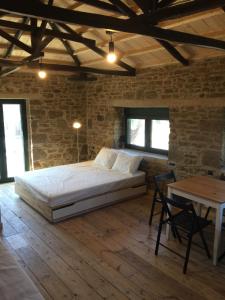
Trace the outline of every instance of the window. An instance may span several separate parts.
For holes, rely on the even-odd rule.
[[[125,111],[125,119],[126,143],[126,147],[149,152],[155,153],[168,154],[169,142],[170,127],[169,120],[169,110],[166,108],[135,108],[137,109],[130,108],[126,108]]]

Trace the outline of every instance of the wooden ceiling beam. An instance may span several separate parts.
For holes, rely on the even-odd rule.
[[[42,63],[42,65],[43,69],[51,71],[73,72],[91,73],[100,74],[110,75],[129,76],[134,76],[127,71],[113,70],[102,69],[86,67],[78,66],[65,65],[53,64]],[[0,59],[0,64],[1,66],[5,66],[14,67],[18,69],[19,68],[26,65],[30,68],[34,69],[38,69],[39,68],[39,64],[34,63],[30,61],[29,62],[27,58],[25,60],[21,61],[14,61],[2,59]],[[4,73],[0,73],[0,75],[4,75],[3,74]],[[4,74],[5,75],[6,75],[6,71]]]
[[[12,53],[16,45],[13,43],[11,43],[7,49],[4,55],[3,54],[3,58],[8,58]],[[22,34],[23,34],[23,30],[17,30],[17,31],[14,36],[15,39],[19,40]],[[27,24],[29,19],[28,17],[24,17],[22,21],[22,24]]]
[[[75,53],[75,50],[73,49],[68,41],[63,39],[60,39],[61,42],[69,55],[73,60],[75,64],[75,65],[79,66],[81,65],[80,61],[78,57]],[[50,23],[51,28],[57,31],[60,31],[59,27],[55,24],[54,23]]]
[[[0,72],[0,77],[4,77],[13,73],[17,71],[23,66],[31,62],[32,61],[38,60],[45,54],[41,53],[37,56],[36,57],[32,55],[25,58],[21,61],[17,63],[14,61],[4,59],[0,59],[0,65],[2,66],[6,66],[11,67],[6,69],[5,69]]]
[[[173,46],[168,42],[166,41],[157,39],[157,40],[163,48],[165,48],[166,51],[178,61],[184,65],[184,66],[188,66],[189,65],[189,61],[181,55],[179,51]]]
[[[85,67],[79,66],[81,67],[75,66],[64,65],[52,64],[45,64],[44,62],[43,67],[46,70],[60,71],[69,72],[77,72],[88,73],[101,74],[108,75],[127,76],[135,76],[135,74],[132,74],[128,71],[113,70],[103,69],[93,68]],[[32,66],[31,67],[32,69]],[[34,67],[35,69],[35,66]]]
[[[126,15],[130,17],[130,18],[135,17],[136,17],[136,13],[129,7],[126,5],[120,0],[110,0],[111,3],[124,15]]]
[[[192,1],[189,1],[167,7],[165,7],[154,12],[149,16],[145,18],[146,21],[152,24],[158,23],[158,22],[170,19],[174,19],[190,15],[192,14],[201,12],[212,9],[224,7],[225,5],[225,0],[196,0]],[[143,18],[143,15],[138,18]]]
[[[148,36],[155,38],[173,42],[184,43],[190,44],[198,46],[207,47],[225,50],[225,42],[207,38],[191,34],[169,30],[162,29],[154,26],[150,26],[146,29],[146,23],[142,23],[143,19],[139,19],[139,21],[132,19],[125,20],[91,13],[77,12],[53,6],[49,7],[48,5],[41,4],[37,5],[29,0],[23,0],[19,3],[12,0],[8,0],[0,2],[0,10],[11,13],[20,14],[31,17],[35,17],[51,21],[55,21],[61,23],[65,23],[80,24],[98,28],[107,28],[113,30],[135,33]],[[222,0],[214,0],[209,3],[215,2],[221,4]],[[203,0],[195,0],[199,2]],[[225,0],[223,0],[224,4]]]
[[[148,14],[149,12],[149,6],[146,0],[134,0],[134,1],[139,8],[141,9],[144,14]]]
[[[49,36],[57,38],[60,38],[76,42],[81,43],[83,44],[85,41],[85,44],[95,45],[95,41],[91,39],[87,38],[84,37],[74,32],[74,34],[72,35],[67,33],[61,32],[56,31],[48,29],[45,29],[45,36]],[[0,27],[10,28],[24,30],[22,31],[32,32],[33,28],[31,25],[23,24],[11,21],[5,20],[0,19]],[[40,29],[40,27],[37,28]]]
[[[129,65],[118,59],[115,63],[117,65],[126,70],[132,74],[135,74],[136,72],[136,70],[132,67]],[[99,55],[105,58],[106,59],[108,53],[103,50],[104,49],[99,48],[96,46],[91,46],[86,45],[86,46]],[[62,27],[65,30],[71,34],[73,34],[74,31],[69,26],[65,24],[59,24],[61,23],[57,24]]]
[[[20,48],[26,52],[30,53],[31,54],[33,53],[33,49],[31,47],[20,41],[16,38],[12,36],[6,32],[0,29],[0,36],[8,41],[13,44]]]

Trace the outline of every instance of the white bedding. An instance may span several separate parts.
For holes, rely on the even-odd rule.
[[[15,177],[15,186],[17,190],[17,186],[21,189],[29,191],[38,199],[45,202],[49,207],[56,207],[76,202],[87,198],[122,189],[145,184],[145,172],[138,171],[134,175],[121,173],[117,171],[105,169],[93,163],[93,161],[88,161],[82,163],[66,165],[48,168],[32,171],[25,172],[23,175]]]

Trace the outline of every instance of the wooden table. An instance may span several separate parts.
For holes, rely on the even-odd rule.
[[[214,237],[213,256],[213,264],[216,265],[218,260],[220,245],[221,234],[222,228],[223,215],[223,211],[225,207],[225,181],[219,180],[211,177],[205,176],[197,176],[178,181],[174,183],[168,184],[168,197],[172,198],[173,193],[191,200],[201,205],[202,204],[205,206],[214,208],[216,210],[215,231]],[[169,235],[169,225],[167,225],[167,238]]]

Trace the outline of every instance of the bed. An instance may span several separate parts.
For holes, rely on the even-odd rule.
[[[96,164],[94,160],[80,163],[72,164],[25,172],[23,175],[15,177],[15,192],[26,202],[39,212],[51,222],[57,222],[73,216],[79,215],[89,211],[115,203],[122,200],[138,196],[146,193],[145,173],[138,170],[133,173],[120,172],[115,168],[106,168],[100,164]]]

